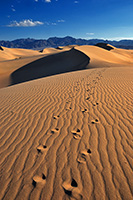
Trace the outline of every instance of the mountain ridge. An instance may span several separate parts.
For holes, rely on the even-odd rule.
[[[37,39],[29,38],[23,39],[23,38],[10,41],[0,40],[0,46],[2,46],[10,48],[17,48],[34,49],[42,49],[46,48],[51,47],[57,48],[59,46],[76,45],[95,45],[98,43],[103,43],[110,44],[118,48],[129,49],[133,49],[133,40],[122,40],[118,41],[112,40],[94,39],[88,39],[90,40],[84,39],[78,38],[78,39],[68,36],[64,37],[51,37],[47,39]]]

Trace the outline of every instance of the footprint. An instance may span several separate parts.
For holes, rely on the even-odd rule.
[[[98,101],[97,103],[93,103],[93,106],[99,105]]]
[[[73,138],[79,140],[81,138],[82,134],[80,130],[80,129],[75,130],[77,131],[71,131],[73,135]]]
[[[91,150],[89,149],[88,148],[87,153],[91,154]]]
[[[83,164],[87,163],[86,162],[86,157],[87,153],[86,152],[82,152],[80,153],[79,154],[79,155],[77,159],[77,162]]]
[[[57,116],[53,116],[54,119],[58,119],[60,116],[58,114]]]
[[[87,112],[87,109],[80,110],[82,111],[82,113]]]
[[[65,109],[67,110],[71,110],[73,108],[71,107],[67,108]]]
[[[77,182],[73,179],[72,178],[71,186],[74,187],[78,187],[78,186]]]
[[[80,200],[82,199],[82,196],[80,190],[79,190],[77,182],[73,179],[72,179],[70,183],[70,181],[66,182],[63,183],[62,186],[64,190],[65,194],[66,194],[71,197],[75,199]]]
[[[77,132],[80,132],[80,129],[77,129]]]
[[[78,164],[79,163],[85,164],[86,162],[86,161],[88,154],[91,154],[91,150],[89,148],[87,151],[83,151],[79,153],[77,160]]]
[[[54,128],[56,129],[51,129],[51,133],[54,134],[59,132],[59,128]]]
[[[43,173],[41,177],[37,175],[33,177],[32,185],[35,187],[39,184],[40,185],[44,185],[46,181],[46,177]]]
[[[39,145],[37,148],[38,153],[43,153],[47,147],[46,145]]]
[[[90,122],[93,124],[100,122],[98,121],[100,120],[96,119]]]
[[[90,98],[91,97],[87,97],[86,100],[89,100]]]

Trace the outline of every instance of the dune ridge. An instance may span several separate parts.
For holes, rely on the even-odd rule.
[[[85,69],[89,63],[90,59],[89,57],[80,51],[77,50],[73,48],[64,52],[53,54],[37,60],[26,65],[18,69],[11,74],[11,85],[27,81],[32,80],[43,77],[57,74],[71,71]]]
[[[133,50],[128,50],[118,49],[110,45],[106,45],[112,48],[114,48],[109,51],[95,46],[90,46],[86,45],[82,46],[74,45],[69,45],[64,47],[59,47],[55,49],[53,48],[47,48],[43,50],[39,51],[19,49],[10,49],[3,47],[4,51],[0,51],[0,60],[2,60],[4,55],[6,51],[11,53],[12,59],[6,55],[6,59],[0,62],[0,88],[6,87],[15,84],[23,82],[32,80],[34,79],[66,72],[75,70],[97,68],[106,67],[104,68],[110,67],[133,66]],[[13,57],[15,53],[17,56]]]
[[[98,68],[74,72],[43,78],[1,89],[0,94],[1,103],[0,104],[0,186],[1,190],[0,195],[0,199],[6,200],[17,199],[43,199],[47,200],[78,199],[88,200],[99,199],[125,199],[123,200],[132,199],[133,184],[132,180],[133,158],[132,132],[133,132],[132,104],[133,94],[131,85],[133,74],[133,69],[130,65],[129,67]]]
[[[132,179],[133,169],[133,118],[132,114],[133,96],[133,51],[124,50],[115,48],[108,50],[94,46],[77,46],[72,46],[60,47],[57,49],[49,48],[37,53],[33,54],[23,50],[14,52],[10,48],[10,53],[24,53],[20,59],[7,60],[0,62],[0,85],[5,88],[0,89],[0,199],[5,200],[31,200],[35,199],[46,200],[102,200],[106,199],[117,200],[123,200],[132,199],[133,193],[133,183]]]

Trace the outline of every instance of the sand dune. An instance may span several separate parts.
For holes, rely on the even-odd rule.
[[[15,71],[11,74],[11,84],[15,84],[31,80],[47,76],[76,70],[85,69],[86,67],[89,63],[90,58],[80,51],[76,50],[73,48],[68,51],[63,52],[50,55],[35,61],[24,66]]]
[[[16,49],[1,47],[3,50],[4,51],[0,52],[0,88],[5,87],[10,85],[11,83],[10,75],[15,71],[20,68],[32,62],[48,55],[60,52],[66,51],[66,49],[61,51],[57,50],[53,48],[48,48],[40,52],[38,51],[22,49]],[[69,50],[70,50],[70,48],[66,48]]]
[[[97,46],[101,48],[105,49],[109,51],[115,48],[111,45],[104,43],[98,43],[94,46]]]
[[[0,89],[0,199],[5,200],[74,200],[128,200],[132,199],[133,193],[133,183],[132,179],[133,169],[133,118],[132,114],[133,96],[133,51],[123,50],[115,48],[109,51],[98,47],[88,46],[77,46],[73,47],[65,47],[62,49],[45,51],[40,55],[25,57],[15,60],[0,62],[0,83],[3,87],[12,84],[9,75],[12,74],[12,80],[14,83],[25,82]],[[67,71],[68,70],[72,72],[47,77],[38,79],[41,77]],[[23,82],[30,79],[32,81]]]
[[[133,94],[131,86],[133,78],[133,68],[118,67],[114,68],[99,68],[86,70],[48,77],[1,89],[0,92],[0,161],[0,199],[8,200],[17,199],[40,199],[44,200],[81,199],[85,200],[98,199],[109,199],[113,200],[124,199],[132,199],[133,184],[132,179],[133,159],[132,140],[133,124],[132,111],[132,104]]]
[[[35,56],[40,55],[40,52],[39,51],[24,49],[10,48],[2,47],[3,50],[1,51],[0,49],[0,61],[3,61],[15,59],[19,59],[25,57]]]
[[[44,57],[44,54],[43,54],[36,56],[26,57],[19,59],[8,60],[1,62],[0,63],[0,88],[9,86],[11,83],[10,77],[11,73],[25,65],[29,63],[33,62],[33,61],[38,59]]]
[[[11,58],[6,55],[5,61],[0,61],[0,88],[8,86],[14,84],[35,79],[35,78],[39,78],[60,73],[62,73],[75,70],[88,68],[107,67],[126,66],[133,65],[133,50],[128,50],[118,49],[110,45],[113,49],[110,51],[94,46],[87,46],[68,45],[70,46],[60,47],[56,49],[52,48],[47,48],[41,51],[42,52],[37,51],[20,49],[12,49],[4,48],[4,51],[0,52],[0,59],[3,59],[3,55],[1,52],[8,51],[13,57],[9,63],[9,58]],[[14,59],[14,55],[19,55],[18,59]],[[27,73],[24,76],[23,73]],[[85,63],[88,62],[88,64]]]
[[[97,67],[112,67],[118,65],[116,66],[129,65],[131,64],[132,67],[133,63],[133,51],[131,50],[122,50],[114,48],[113,50],[109,51],[106,50],[102,48],[100,48],[96,46],[91,46],[85,45],[83,46],[76,47],[74,48],[80,51],[81,51],[90,57],[90,62],[89,66],[90,68]]]

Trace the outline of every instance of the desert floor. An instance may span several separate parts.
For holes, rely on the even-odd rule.
[[[70,200],[107,200],[131,200],[133,196],[133,115],[133,51],[123,50],[114,48],[111,52],[98,47],[82,46],[76,46],[74,47],[62,47],[62,50],[46,49],[41,55],[37,51],[34,55],[23,52],[24,58],[20,52],[19,59],[11,55],[10,59],[1,53],[0,72],[0,82],[1,86],[0,93],[0,199],[7,200]],[[46,72],[42,67],[47,66]]]

